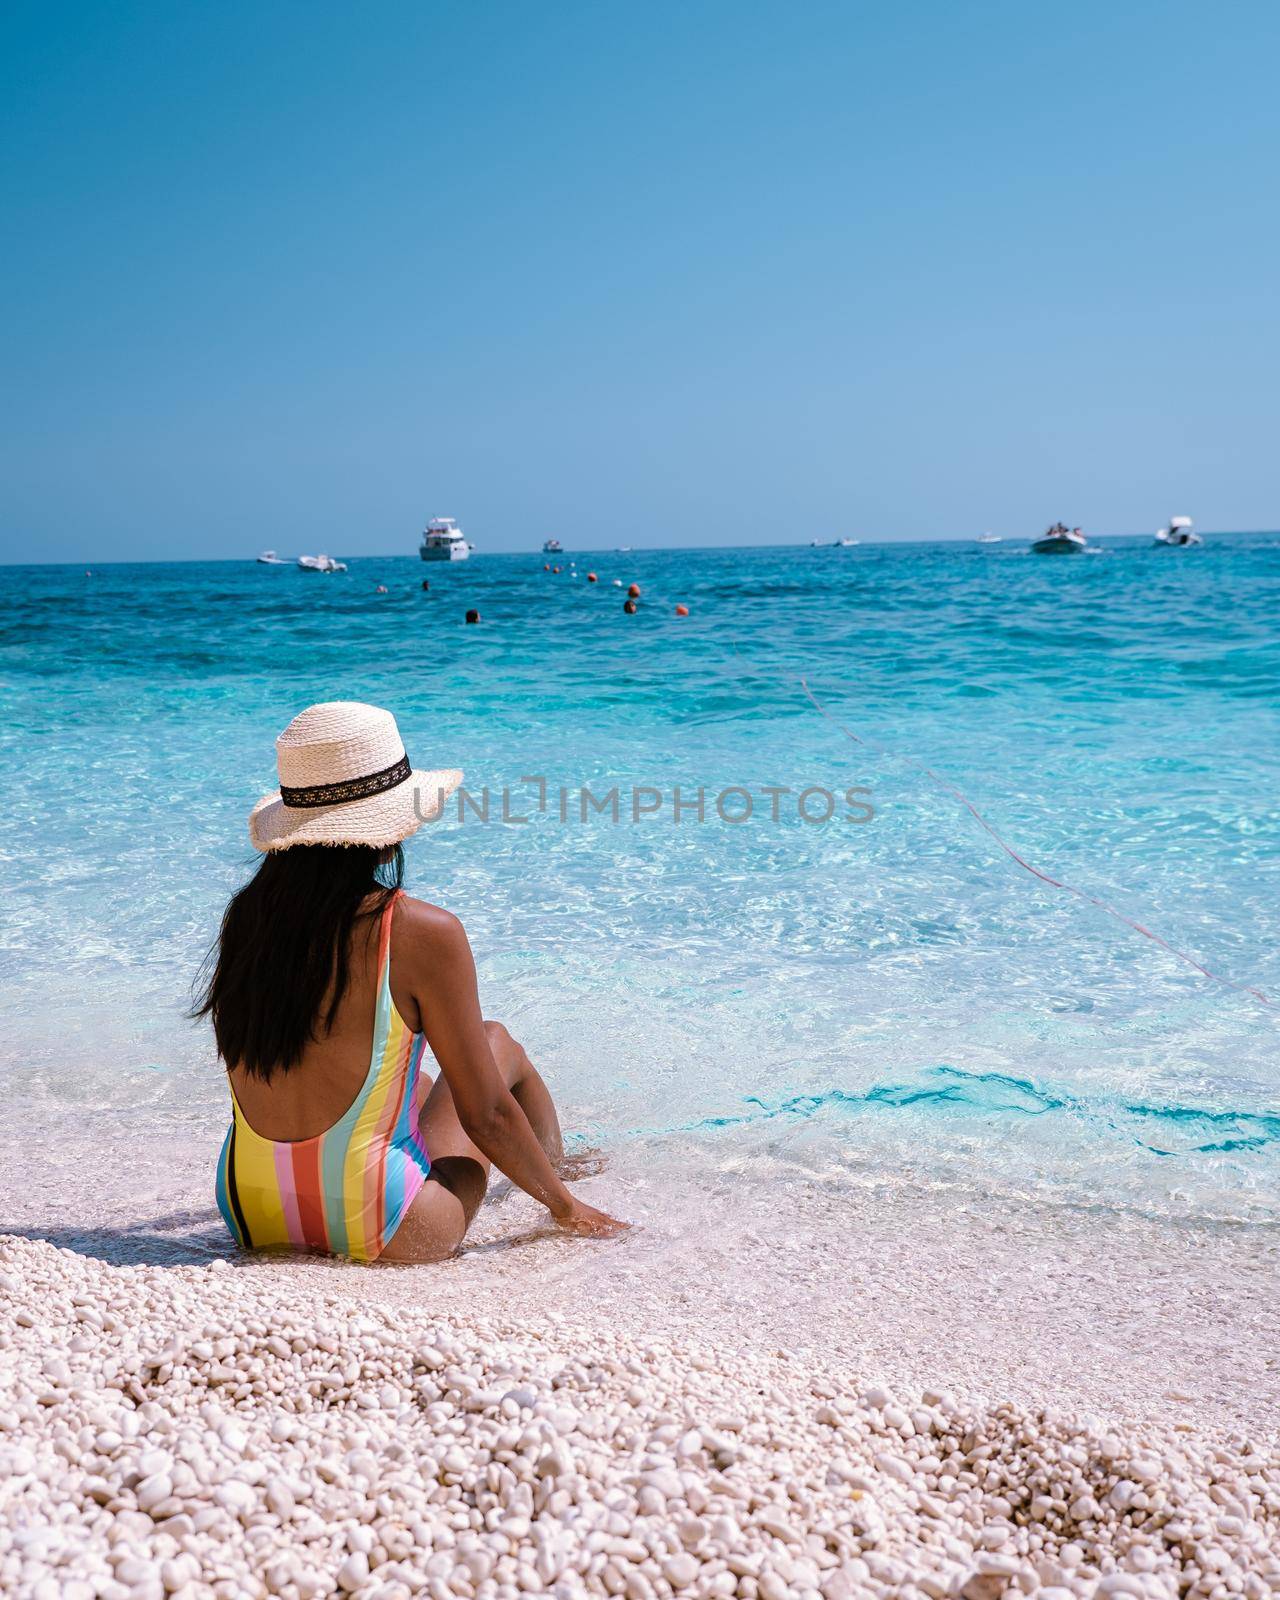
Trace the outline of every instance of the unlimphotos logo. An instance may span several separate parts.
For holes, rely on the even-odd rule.
[[[604,821],[614,826],[661,822],[677,826],[721,823],[726,825],[802,823],[816,827],[835,822],[865,826],[876,816],[869,786],[855,785],[836,792],[822,785],[728,785],[715,790],[704,786],[614,785],[600,793],[586,785],[551,784],[543,775],[521,776],[516,793],[509,784],[493,790],[487,784],[476,794],[461,786],[453,796],[455,810],[446,807],[444,795],[414,794],[415,811],[420,822],[438,821],[447,814],[456,821],[525,825],[541,814],[564,824]]]

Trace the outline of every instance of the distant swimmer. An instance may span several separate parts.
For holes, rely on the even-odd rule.
[[[376,586],[376,593],[381,594],[385,594],[389,592],[387,586],[381,583]]]
[[[424,579],[421,584],[421,588],[424,592],[428,592],[430,588],[429,580]]]
[[[482,620],[479,611],[475,609],[469,609],[466,613],[465,620],[467,624],[477,624]]]
[[[635,614],[638,608],[634,599],[629,597],[625,600],[623,609],[625,614]]]

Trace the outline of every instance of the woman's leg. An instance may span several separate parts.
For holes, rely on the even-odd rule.
[[[557,1166],[563,1159],[563,1141],[557,1112],[551,1095],[525,1050],[501,1023],[489,1021],[485,1025],[494,1058],[504,1079],[551,1162]]]
[[[491,1163],[463,1131],[447,1082],[440,1074],[423,1104],[419,1125],[431,1162],[431,1173],[379,1259],[394,1262],[431,1262],[445,1259],[456,1252],[485,1194]],[[548,1090],[522,1047],[499,1022],[486,1022],[485,1026],[495,1063],[551,1161],[559,1162],[564,1154],[557,1113]]]

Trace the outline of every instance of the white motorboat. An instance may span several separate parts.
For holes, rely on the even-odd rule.
[[[1168,526],[1157,531],[1154,540],[1155,545],[1168,548],[1186,548],[1201,545],[1203,541],[1199,535],[1195,533],[1192,519],[1184,516],[1172,517]]]
[[[256,559],[258,564],[286,566],[290,563],[287,560],[278,556],[275,550],[264,550]]]
[[[423,561],[455,561],[468,559],[472,548],[452,517],[434,517],[427,524],[423,534],[419,552]]]
[[[297,565],[304,570],[328,573],[347,572],[347,564],[323,553],[315,556],[303,555],[298,558]]]
[[[986,545],[1002,542],[1002,536],[996,534],[992,532],[986,532],[976,537],[975,542]]]
[[[1079,528],[1069,529],[1063,524],[1059,522],[1050,527],[1044,536],[1032,543],[1031,548],[1034,553],[1051,554],[1070,554],[1085,551],[1088,541]]]
[[[561,541],[553,537],[547,539],[542,546],[542,552],[545,554],[559,554],[563,553],[563,547]]]
[[[834,548],[850,548],[859,545],[860,541],[857,538],[846,537],[834,540]]]

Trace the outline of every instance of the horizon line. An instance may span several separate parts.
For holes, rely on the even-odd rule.
[[[977,544],[981,536],[972,533],[912,538],[858,538],[854,546],[843,546],[835,540],[755,544],[633,546],[623,549],[616,547],[586,547],[556,552],[560,556],[732,551],[798,550],[926,545]],[[51,561],[0,561],[0,570],[57,567],[106,567],[130,565],[202,565],[259,563],[256,555],[234,555],[215,557],[192,556],[113,558],[84,562],[78,559]],[[1246,538],[1280,533],[1280,529],[1258,528],[1227,530],[1203,529],[1205,538]],[[351,561],[416,559],[417,551],[402,551],[339,555],[341,559]],[[473,555],[506,556],[545,555],[541,549],[498,549],[475,551]],[[1117,540],[1153,537],[1145,531],[1134,533],[1087,534],[1088,539]],[[997,535],[999,543],[1033,542],[1043,534]],[[296,564],[298,557],[283,557],[284,564]]]

